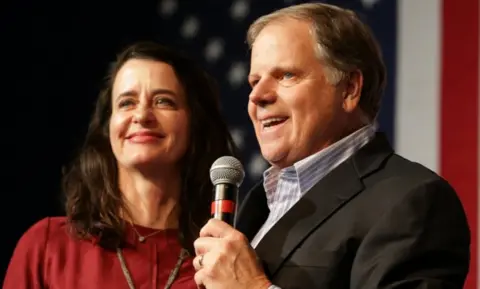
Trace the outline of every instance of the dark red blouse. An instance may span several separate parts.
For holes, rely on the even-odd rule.
[[[66,217],[54,217],[43,219],[35,224],[22,236],[17,245],[9,265],[4,282],[3,289],[74,289],[78,288],[99,289],[113,288],[118,289],[129,289],[128,284],[122,270],[116,252],[103,249],[91,241],[77,240],[67,233]],[[178,238],[178,231],[169,229],[148,238],[141,244],[131,226],[127,228],[127,240],[129,244],[128,248],[123,250],[123,255],[134,284],[137,289],[144,289],[164,288],[171,270],[175,267],[181,248]],[[192,256],[185,260],[171,289],[197,289],[194,279],[195,271],[192,264]],[[144,236],[156,230],[139,226],[135,226],[138,232]]]

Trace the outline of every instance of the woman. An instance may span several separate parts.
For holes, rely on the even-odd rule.
[[[67,217],[53,217],[44,219],[32,226],[20,239],[11,260],[4,283],[4,289],[74,288],[197,288],[193,279],[195,271],[192,265],[193,243],[202,227],[208,219],[212,188],[209,178],[209,167],[219,156],[235,154],[232,140],[226,125],[221,118],[217,95],[207,74],[190,60],[169,49],[153,43],[139,43],[130,47],[120,54],[107,79],[105,90],[100,94],[81,153],[64,177]]]

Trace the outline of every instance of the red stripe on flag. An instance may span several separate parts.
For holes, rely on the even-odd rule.
[[[477,267],[477,259],[478,222],[477,217],[478,167],[477,163],[478,157],[478,130],[479,66],[479,0],[443,0],[442,43],[441,107],[440,154],[440,172],[457,191],[465,208],[471,231],[471,257],[470,272],[464,289],[476,289],[478,284]]]

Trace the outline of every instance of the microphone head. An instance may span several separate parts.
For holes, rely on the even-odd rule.
[[[238,187],[240,186],[244,179],[245,173],[242,165],[240,161],[235,158],[231,156],[224,156],[217,159],[212,165],[210,169],[210,178],[213,184],[216,185],[221,183],[225,183],[235,185]]]

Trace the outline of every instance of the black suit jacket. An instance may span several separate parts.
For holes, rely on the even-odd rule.
[[[372,141],[326,176],[309,191],[274,226],[257,245],[256,251],[263,264],[266,272],[272,282],[283,289],[294,288],[340,289],[345,288],[365,289],[386,288],[462,288],[469,268],[469,255],[470,235],[464,210],[455,192],[444,179],[419,164],[411,162],[395,154],[383,134],[377,134]],[[269,212],[262,183],[258,183],[245,197],[237,213],[236,227],[251,240],[265,221]]]

